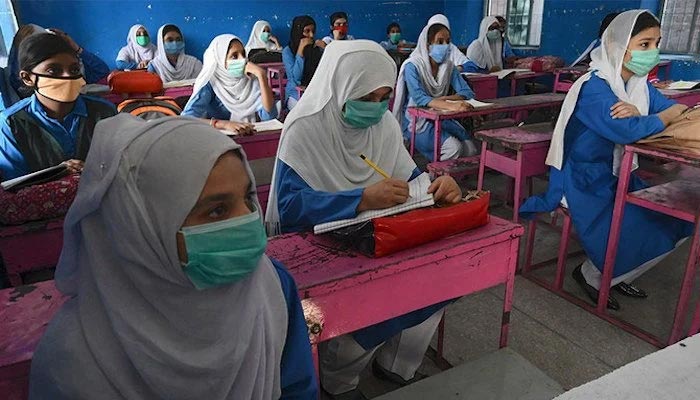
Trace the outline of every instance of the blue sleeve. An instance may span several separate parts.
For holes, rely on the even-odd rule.
[[[318,387],[306,323],[296,285],[292,277],[286,269],[279,261],[272,259],[273,264],[279,277],[287,307],[288,315],[288,324],[286,340],[283,350],[281,364],[281,400],[314,400],[318,398]]]
[[[303,76],[304,60],[303,56],[293,54],[291,49],[288,45],[282,53],[283,61],[285,68],[287,79],[293,81],[294,87],[299,85]]]
[[[357,215],[357,208],[361,200],[364,188],[361,188],[333,193],[313,190],[294,170],[283,162],[278,159],[277,164],[277,180],[276,185],[277,189],[278,209],[282,231],[286,233],[312,229],[314,225],[337,220],[353,218]]]
[[[455,67],[453,70],[451,80],[451,84],[456,94],[461,96],[467,99],[472,99],[475,97],[473,92],[467,83],[462,77],[459,71]]]
[[[423,87],[422,82],[415,65],[410,62],[406,64],[404,71],[404,77],[408,90],[409,95],[415,102],[418,107],[426,107],[434,98],[428,94]]]
[[[272,110],[268,112],[265,109],[261,104],[261,106],[258,110],[258,116],[261,121],[265,121],[270,120],[277,118],[278,113],[277,112],[277,108],[275,104],[273,104]]]
[[[189,99],[181,115],[199,118],[214,118],[224,120],[229,120],[231,115],[221,103],[216,96],[210,84],[207,84]]]
[[[504,40],[503,53],[503,57],[506,58],[512,57],[516,57],[516,56],[509,41],[508,39]]]
[[[398,45],[391,42],[387,40],[380,42],[380,45],[386,50],[396,50],[398,47]]]
[[[29,169],[23,156],[19,150],[13,134],[5,116],[3,115],[0,122],[0,181],[12,179],[29,173]]]
[[[85,79],[88,84],[96,83],[107,76],[110,72],[110,69],[104,61],[97,56],[83,49],[80,58],[83,64],[85,72]]]
[[[157,71],[156,71],[154,66],[153,63],[149,63],[149,65],[147,67],[147,71],[153,73],[157,73]]]
[[[488,69],[484,69],[480,68],[477,64],[470,60],[462,64],[462,72],[469,73],[488,73]]]
[[[661,131],[666,128],[658,115],[652,115],[617,119],[613,119],[610,114],[610,108],[619,101],[606,82],[594,75],[588,82],[584,83],[573,115],[580,120],[582,124],[597,134],[617,144],[629,144]]]
[[[139,64],[131,61],[120,60],[116,60],[116,68],[119,70],[132,70],[137,69],[138,65]]]
[[[666,97],[660,92],[650,83],[648,83],[648,88],[649,92],[650,100],[649,114],[656,114],[661,112],[677,104],[677,102]]]

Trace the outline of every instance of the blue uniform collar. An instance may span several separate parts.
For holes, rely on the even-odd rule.
[[[39,101],[36,93],[31,96],[31,100],[29,106],[29,111],[33,114],[37,114],[47,119],[54,119],[49,117],[44,108]],[[67,114],[65,118],[68,118],[73,115],[84,117],[88,116],[86,104],[81,95],[77,97],[74,107],[69,114]]]

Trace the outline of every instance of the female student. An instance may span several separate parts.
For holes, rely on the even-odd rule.
[[[382,41],[380,44],[385,50],[398,50],[415,47],[415,46],[402,39],[401,34],[401,29],[400,25],[396,22],[391,22],[387,27],[387,40]]]
[[[95,125],[100,120],[115,115],[116,111],[113,105],[103,100],[81,95],[80,90],[85,84],[78,55],[66,40],[56,34],[38,33],[25,39],[19,49],[20,76],[24,85],[35,93],[31,96],[18,102],[0,114],[0,180],[7,180],[56,165],[66,160],[71,171],[80,171],[89,149]]]
[[[273,95],[268,83],[266,73],[263,69],[247,60],[245,50],[239,38],[229,34],[223,34],[214,38],[204,54],[204,66],[194,85],[193,94],[183,110],[182,115],[206,119],[216,128],[242,133],[252,133],[252,122],[258,120],[270,120],[277,116]]]
[[[592,52],[591,71],[578,79],[568,93],[555,129],[546,164],[552,166],[548,191],[544,196],[531,198],[520,208],[525,217],[530,213],[551,211],[561,203],[567,206],[588,260],[574,270],[573,276],[592,300],[596,301],[611,223],[622,150],[622,145],[632,143],[663,130],[673,118],[685,111],[686,107],[667,99],[647,82],[646,75],[659,61],[660,24],[654,16],[643,10],[633,10],[622,13],[614,19],[602,37],[602,45]],[[692,226],[674,218],[632,205],[627,205],[625,209],[620,243],[614,268],[612,284],[619,294],[636,297],[647,297],[645,292],[629,284],[636,278],[661,260],[681,239],[690,235]],[[642,190],[646,185],[633,173],[630,183],[630,191]],[[608,308],[618,309],[620,304],[611,296],[608,302]]]
[[[8,66],[5,70],[4,82],[0,88],[5,109],[21,99],[30,96],[31,92],[22,92],[23,85],[19,75],[20,70],[19,55],[19,49],[22,42],[29,36],[40,33],[52,33],[60,37],[66,41],[78,56],[83,66],[84,74],[84,78],[87,83],[96,83],[106,77],[109,73],[110,69],[104,61],[97,56],[84,49],[74,41],[71,37],[61,30],[54,28],[47,30],[35,24],[29,24],[21,27],[14,37],[8,58]]]
[[[308,85],[319,63],[325,47],[325,42],[318,40],[314,43],[314,36],[316,28],[315,21],[309,15],[295,17],[292,23],[289,45],[283,50],[282,55],[287,77],[287,85],[285,89],[286,103],[289,110],[293,109],[297,102],[299,97],[296,87],[302,85]]]
[[[56,287],[70,297],[50,323],[35,352],[30,375],[30,399],[245,399],[317,399],[317,387],[305,320],[294,282],[283,266],[264,255],[267,242],[255,188],[254,178],[240,146],[218,131],[198,121],[175,117],[146,122],[125,113],[99,124],[75,202],[66,216],[64,248],[56,272]]]
[[[407,113],[407,106],[424,106],[453,111],[466,111],[473,107],[462,100],[475,98],[473,93],[448,56],[451,48],[449,23],[443,15],[436,15],[429,21],[420,34],[417,46],[407,61],[402,65],[399,75],[393,113],[403,128],[404,137],[410,140],[411,130],[411,120]],[[441,121],[441,151],[440,160],[447,160],[476,154],[478,150],[466,131],[456,120]],[[416,124],[416,147],[427,159],[432,159],[434,148],[434,123],[420,118]],[[451,88],[456,94],[449,95]]]
[[[160,27],[158,33],[158,43],[156,56],[148,66],[148,71],[156,73],[159,75],[164,83],[182,80],[193,79],[197,77],[202,69],[202,63],[195,57],[185,54],[185,43],[184,38],[180,30],[177,26],[171,24],[167,24]]]
[[[279,147],[266,218],[269,231],[291,232],[311,229],[315,224],[352,217],[365,210],[381,209],[404,203],[409,195],[407,182],[421,174],[403,145],[399,126],[388,112],[388,101],[396,80],[396,65],[389,55],[375,42],[360,40],[336,43],[326,49],[318,70],[301,100],[287,118]],[[342,336],[325,344],[321,354],[321,378],[324,389],[334,396],[356,390],[360,373],[371,359],[374,352],[379,349],[376,369],[390,376],[400,375],[400,381],[410,381],[418,367],[442,314],[441,306],[411,313],[407,318],[394,319],[355,334]],[[460,189],[451,177],[444,176],[435,180],[428,190],[438,202],[459,202],[461,195]],[[359,158],[360,153],[366,155],[390,175],[390,179],[384,179]]]
[[[479,69],[477,72],[494,72],[503,69],[506,64],[504,57],[504,42],[500,24],[495,16],[487,16],[481,20],[479,37],[470,44],[467,50],[467,58],[475,64]]]
[[[347,14],[344,12],[334,12],[330,17],[330,27],[331,31],[330,34],[322,39],[326,44],[330,44],[333,40],[352,40],[356,39],[351,35],[348,34],[349,23]]]
[[[501,34],[501,38],[503,46],[503,58],[505,66],[510,66],[514,64],[517,59],[517,57],[513,50],[512,46],[510,42],[506,33],[507,27],[507,22],[505,18],[501,16],[495,16],[499,24],[499,30]]]
[[[145,69],[151,61],[156,55],[156,46],[151,41],[147,30],[143,25],[137,24],[130,28],[127,38],[127,45],[121,48],[116,59],[116,66],[118,70],[124,70]]]
[[[248,54],[253,50],[262,49],[268,51],[278,51],[282,49],[277,38],[272,35],[269,22],[263,20],[259,20],[254,25],[247,43],[245,49]]]

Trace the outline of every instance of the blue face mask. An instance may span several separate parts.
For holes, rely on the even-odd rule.
[[[440,64],[444,62],[448,55],[450,50],[450,44],[433,44],[429,46],[429,55],[436,63]]]
[[[256,211],[246,215],[212,223],[188,227],[183,227],[180,231],[184,237],[188,260],[184,267],[184,271],[196,288],[200,290],[234,283],[247,277],[256,269],[266,247],[267,237],[259,213]]]
[[[354,100],[348,100],[345,104],[343,112],[343,117],[348,124],[356,128],[367,128],[380,122],[384,115],[388,109],[388,100],[377,102]]]
[[[232,59],[228,61],[228,66],[227,68],[230,75],[235,78],[240,78],[244,76],[245,72],[245,68],[247,63],[247,59]]]
[[[184,41],[175,41],[171,42],[164,42],[163,44],[164,50],[166,53],[171,55],[176,54],[184,50],[185,46]]]

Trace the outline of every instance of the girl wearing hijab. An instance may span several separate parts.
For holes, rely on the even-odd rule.
[[[450,37],[449,23],[443,15],[439,14],[431,18],[421,32],[416,48],[402,66],[399,75],[393,113],[395,117],[403,126],[403,137],[410,140],[411,130],[411,120],[406,109],[412,106],[425,107],[423,106],[452,111],[465,111],[473,108],[468,103],[458,100],[474,99],[474,94],[449,58],[451,44]],[[445,120],[441,122],[441,151],[440,160],[447,160],[476,154],[478,150],[463,127],[455,120]],[[416,123],[416,147],[427,159],[432,160],[434,144],[434,122],[419,118]],[[449,95],[450,89],[454,90],[455,94]],[[448,100],[457,100],[453,103]]]
[[[271,28],[269,22],[263,20],[259,20],[254,25],[247,43],[245,49],[249,55],[252,50],[262,49],[268,51],[280,51],[282,49],[277,38],[271,34]]]
[[[99,121],[117,114],[114,105],[105,101],[80,94],[80,90],[85,83],[79,58],[74,49],[59,35],[48,33],[39,33],[30,36],[23,41],[19,49],[20,77],[24,85],[35,94],[19,101],[0,114],[0,180],[10,179],[57,165],[65,161],[73,172],[80,171],[89,149],[95,124]]]
[[[148,71],[156,73],[161,77],[163,83],[174,81],[193,79],[197,77],[202,69],[202,63],[195,57],[185,54],[185,44],[184,37],[177,26],[171,24],[167,24],[160,27],[158,33],[158,43],[156,56],[148,66]]]
[[[375,42],[363,40],[334,42],[327,47],[318,69],[305,94],[287,118],[280,142],[266,216],[269,231],[273,233],[308,230],[317,224],[339,219],[352,218],[363,210],[381,209],[404,203],[408,197],[408,182],[421,174],[403,145],[400,128],[388,110],[388,101],[396,80],[396,65],[390,56]],[[375,369],[385,377],[390,376],[404,383],[414,376],[441,316],[443,304],[439,304],[327,342],[321,349],[321,376],[324,389],[334,396],[356,390],[360,373],[371,359],[374,352],[380,348]],[[450,176],[436,178],[429,189],[436,201],[452,203],[460,200],[461,190]],[[393,178],[383,179],[361,160],[359,153],[365,154]]]
[[[215,128],[241,133],[252,133],[252,123],[259,119],[264,121],[276,118],[277,114],[273,94],[269,86],[265,70],[247,60],[245,48],[239,38],[229,34],[223,34],[214,38],[204,54],[204,65],[194,85],[193,94],[183,110],[182,115],[205,119]]]
[[[70,297],[50,323],[33,357],[30,379],[30,399],[242,399],[247,400],[298,399],[317,399],[317,388],[307,329],[294,281],[284,267],[264,254],[267,241],[262,221],[253,175],[240,146],[218,131],[199,121],[175,117],[146,122],[125,113],[99,124],[75,202],[66,216],[64,247],[56,270],[56,286]]]
[[[532,213],[552,211],[561,203],[568,208],[580,241],[589,259],[574,270],[573,276],[593,301],[597,301],[612,217],[623,145],[632,143],[664,130],[671,120],[685,111],[686,107],[667,99],[647,82],[647,75],[659,62],[660,23],[652,14],[643,10],[631,10],[617,15],[603,35],[601,45],[591,53],[590,71],[577,80],[567,95],[557,122],[546,162],[552,166],[548,192],[544,195],[528,199],[521,208],[524,218]],[[623,295],[642,298],[647,296],[644,291],[631,285],[632,281],[657,263],[683,239],[691,234],[693,225],[653,211],[628,204],[625,208],[620,244],[614,268],[612,284],[617,292]],[[646,188],[646,184],[633,174],[630,181],[630,192]],[[619,309],[619,302],[610,295],[607,308]]]
[[[144,25],[136,24],[130,28],[127,38],[127,45],[121,48],[116,59],[116,66],[118,70],[125,70],[146,69],[151,61],[155,58],[157,48],[151,41],[147,30]]]
[[[299,97],[296,87],[301,85],[306,86],[311,80],[323,53],[323,48],[326,44],[321,41],[314,42],[314,36],[316,28],[315,21],[309,15],[295,17],[292,23],[289,45],[283,49],[282,55],[287,77],[287,85],[285,90],[286,102],[288,110],[293,109],[297,102]],[[318,42],[322,43],[323,47],[318,46]]]
[[[503,69],[506,64],[504,58],[504,43],[500,24],[495,16],[487,16],[481,20],[479,37],[470,44],[467,50],[467,58],[473,62],[479,69],[477,72],[482,72],[486,73],[499,71]]]
[[[501,16],[495,16],[499,24],[499,30],[501,35],[501,39],[503,46],[503,55],[504,65],[508,66],[513,65],[518,58],[514,51],[506,33],[507,27],[507,22],[505,18]]]

